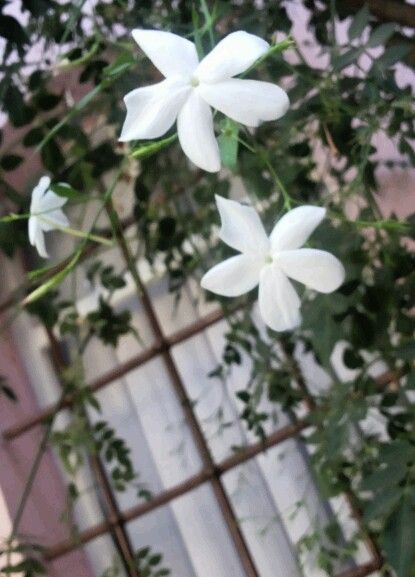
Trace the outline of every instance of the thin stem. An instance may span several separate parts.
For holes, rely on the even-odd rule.
[[[55,226],[57,230],[58,230],[74,237],[82,238],[86,240],[90,240],[106,246],[112,247],[113,243],[112,241],[103,237],[89,233],[86,233],[82,231],[70,228],[71,227],[65,227]]]
[[[214,19],[209,10],[206,0],[200,0],[201,10],[203,15],[205,19],[205,25],[207,29],[209,35],[209,39],[212,50],[215,45],[215,37],[213,27]]]
[[[43,434],[42,439],[37,451],[30,470],[16,514],[13,521],[12,530],[8,542],[12,543],[16,536],[30,495],[45,451],[49,442],[55,420],[61,409],[64,405],[67,396],[73,387],[73,382],[71,381],[65,383],[58,401],[56,410],[50,417]],[[92,335],[89,332],[82,340],[79,345],[78,353],[74,363],[81,358]]]
[[[272,177],[279,188],[283,196],[284,202],[284,206],[287,210],[291,210],[292,206],[291,199],[289,194],[281,180],[277,174],[274,168],[266,155],[263,159]]]
[[[269,171],[275,183],[279,189],[283,197],[284,203],[284,208],[287,210],[291,210],[292,206],[292,201],[290,196],[288,192],[283,183],[276,172],[270,161],[268,157],[268,153],[264,150],[255,145],[253,147],[248,144],[242,139],[238,136],[238,141],[250,151],[254,154],[257,154]]]
[[[177,140],[179,134],[175,133],[168,137],[158,141],[149,143],[145,143],[136,148],[134,148],[130,153],[131,158],[138,159],[144,158],[152,155],[161,150],[165,148]]]
[[[252,70],[263,64],[267,59],[291,47],[295,46],[295,41],[290,37],[282,41],[273,45],[269,48],[267,52],[257,59],[249,68],[239,75],[241,78],[248,74]]]
[[[68,383],[64,388],[61,394],[56,411],[50,418],[47,425],[29,473],[17,511],[13,521],[12,530],[8,541],[12,542],[17,534],[20,523],[27,504],[28,499],[31,493],[36,476],[37,476],[43,455],[47,447],[52,431],[55,418],[64,402],[69,389]]]
[[[111,199],[107,201],[106,207],[107,213],[114,231],[114,235],[118,242],[126,263],[128,269],[133,279],[137,289],[138,294],[140,297],[143,291],[142,282],[137,270],[133,256],[123,234],[121,222],[115,209]]]

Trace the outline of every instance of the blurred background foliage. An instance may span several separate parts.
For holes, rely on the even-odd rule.
[[[311,246],[327,248],[342,260],[347,270],[346,283],[333,295],[303,295],[304,324],[292,334],[261,333],[250,316],[255,294],[238,299],[239,313],[235,316],[225,298],[217,300],[228,311],[230,326],[221,364],[210,375],[218,379],[248,354],[253,362],[251,380],[239,396],[245,406],[240,418],[262,439],[268,415],[258,410],[263,396],[293,412],[307,399],[316,428],[307,441],[312,447],[312,462],[326,497],[354,492],[366,531],[375,537],[386,560],[385,571],[401,577],[415,577],[415,447],[413,398],[415,393],[413,304],[414,292],[413,217],[404,220],[380,213],[377,175],[379,168],[410,167],[414,162],[414,114],[411,88],[397,85],[395,71],[397,63],[411,68],[414,62],[413,29],[415,17],[404,2],[369,2],[322,0],[274,1],[232,0],[209,3],[210,15],[196,2],[160,0],[125,0],[59,3],[49,0],[22,0],[19,19],[10,9],[13,1],[0,0],[0,36],[5,40],[0,79],[0,103],[14,134],[0,148],[0,186],[4,213],[27,214],[35,178],[30,174],[22,188],[14,187],[12,175],[36,154],[54,183],[67,182],[69,203],[80,212],[91,197],[107,200],[105,178],[115,172],[134,196],[133,212],[128,218],[139,247],[139,254],[151,264],[161,259],[168,273],[170,290],[179,298],[183,284],[229,254],[226,246],[215,242],[218,219],[213,193],[228,195],[235,180],[242,183],[251,201],[261,209],[268,230],[283,211],[282,182],[294,205],[307,203],[327,206],[329,217],[312,237]],[[289,4],[301,4],[310,11],[309,32],[321,66],[312,67],[298,46],[267,60],[250,75],[287,86],[292,108],[278,123],[265,123],[254,134],[216,115],[222,157],[227,169],[214,176],[191,168],[176,142],[146,158],[132,160],[127,146],[116,143],[125,114],[122,98],[131,89],[157,80],[155,69],[139,51],[128,33],[133,27],[160,28],[191,37],[196,28],[207,51],[210,29],[217,40],[233,30],[243,29],[270,40],[292,33]],[[121,273],[105,266],[97,256],[88,273],[89,280],[109,292],[87,319],[87,339],[98,338],[114,347],[122,335],[133,330],[129,311],[118,313],[111,308],[111,294],[125,285]],[[48,294],[28,307],[58,334],[75,338],[83,351],[85,335],[80,333],[76,303],[59,295],[59,278],[47,286]],[[64,461],[80,449],[103,451],[105,424],[93,429],[81,419],[84,405],[97,403],[90,394],[77,395],[83,432],[66,431],[52,437]],[[294,352],[299,348],[309,354],[332,377],[332,387],[319,393],[303,390]],[[0,247],[9,259],[23,248],[32,269],[39,265],[28,245],[25,219],[0,223]],[[121,439],[114,453],[121,464],[112,480],[117,490],[136,477]],[[332,353],[339,340],[348,342],[341,360],[355,375],[349,382],[340,382],[332,365]],[[377,149],[380,134],[394,143],[402,156],[399,160],[380,158]],[[35,275],[15,294],[17,300],[58,271],[53,268]],[[373,410],[382,420],[382,435],[368,435],[360,425]],[[339,550],[326,544],[319,561],[329,575]],[[31,576],[43,570],[35,552],[20,570]],[[384,363],[390,378],[380,384],[370,371],[377,360]],[[0,393],[13,403],[15,393],[1,380]],[[69,274],[82,261],[68,254]],[[348,37],[340,42],[336,31],[342,25]],[[255,155],[238,141],[238,137],[256,149]],[[80,384],[72,373],[68,391]],[[76,487],[70,487],[72,497],[76,499]],[[137,558],[143,563],[148,551]]]

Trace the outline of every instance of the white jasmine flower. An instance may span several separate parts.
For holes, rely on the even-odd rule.
[[[40,180],[37,186],[33,189],[30,210],[30,217],[28,223],[29,242],[35,246],[40,256],[44,258],[48,257],[45,245],[44,232],[69,227],[69,221],[61,209],[62,206],[67,202],[67,198],[59,196],[49,189],[51,182],[49,177],[43,176]]]
[[[233,78],[246,70],[269,49],[269,44],[257,36],[241,31],[228,34],[200,63],[194,43],[169,32],[136,29],[132,31],[133,38],[166,79],[156,84],[136,89],[127,94],[124,99],[127,109],[127,114],[120,138],[121,141],[159,138],[169,130],[177,119],[178,137],[184,153],[199,167],[210,172],[220,171],[220,154],[214,131],[211,106],[236,121],[250,127],[257,127],[261,122],[278,119],[287,111],[289,104],[288,95],[279,87],[267,82]]]
[[[344,267],[338,259],[328,252],[309,248],[301,248],[325,216],[325,209],[313,206],[301,206],[286,213],[275,225],[270,236],[268,237],[258,214],[254,208],[236,202],[216,195],[216,200],[221,219],[220,239],[224,242],[241,253],[226,260],[215,266],[203,276],[201,284],[203,288],[223,296],[234,297],[242,295],[259,285],[259,309],[264,322],[271,328],[277,331],[291,330],[301,323],[300,299],[290,279],[300,282],[310,288],[323,293],[333,292],[343,283],[345,275]]]

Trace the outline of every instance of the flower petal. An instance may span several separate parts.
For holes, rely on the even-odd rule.
[[[199,167],[209,172],[218,172],[220,169],[220,157],[219,148],[214,133],[212,113],[208,104],[203,101],[194,89],[180,111],[178,117],[177,124],[179,141],[184,152],[193,163]]]
[[[253,207],[243,205],[238,202],[216,195],[215,197],[221,220],[221,229],[219,235],[221,240],[233,248],[243,253],[254,254],[264,265],[264,260],[269,250],[269,241],[263,225],[257,212]]]
[[[51,190],[48,190],[42,199],[41,205],[42,211],[50,211],[61,208],[68,200],[68,198],[60,196]]]
[[[119,140],[125,142],[133,140],[158,138],[167,132],[175,122],[179,111],[186,99],[191,89],[190,85],[188,86],[176,78],[177,79],[167,79],[157,84],[146,87],[136,89],[128,93],[124,98],[127,109],[127,114]]]
[[[39,227],[37,217],[31,217],[29,218],[28,223],[28,232],[29,240],[30,244],[34,246],[38,229]]]
[[[38,207],[42,197],[49,187],[51,183],[51,179],[47,175],[40,178],[39,182],[33,190],[31,199],[31,203],[30,212],[37,212],[37,207]]]
[[[248,68],[262,55],[269,49],[269,44],[264,40],[259,37],[243,31],[238,31],[230,34],[221,41],[216,46],[200,63],[195,72],[195,74],[201,82],[216,82],[230,78],[243,72]]]
[[[136,29],[132,31],[132,36],[139,46],[153,63],[165,77],[170,77],[178,75],[182,75],[190,78],[197,66],[199,61],[195,46],[191,41],[169,32],[164,31]]]
[[[260,272],[262,265],[255,256],[244,255],[236,255],[215,266],[204,275],[201,281],[201,286],[205,289],[220,295],[230,297],[237,297],[251,290],[258,284]]]
[[[293,286],[284,273],[276,265],[268,265],[262,269],[260,276],[259,287],[259,306],[262,318],[269,327],[276,331],[292,330],[301,323],[300,304],[300,300]]]
[[[323,293],[329,293],[335,291],[344,282],[345,272],[343,265],[335,256],[325,251],[314,249],[302,248],[304,249],[291,250],[283,251],[277,255],[275,262],[284,272],[287,276],[302,283],[308,287]]]
[[[256,127],[263,121],[276,120],[285,114],[289,106],[289,100],[285,91],[277,85],[261,81],[231,78],[227,80],[211,84],[205,83],[200,85],[199,90],[202,97],[213,107],[234,120],[250,127]]]
[[[59,209],[46,213],[44,216],[39,216],[39,225],[43,231],[50,231],[56,229],[68,227],[70,223],[68,219],[64,213]]]
[[[291,249],[296,249],[301,247],[307,240],[314,230],[321,222],[325,216],[326,212],[324,208],[314,206],[304,205],[287,212],[276,224],[270,236],[271,246],[273,252]]]
[[[49,256],[45,246],[45,241],[43,232],[39,226],[37,230],[34,243],[38,252],[40,256],[44,258],[48,258]]]

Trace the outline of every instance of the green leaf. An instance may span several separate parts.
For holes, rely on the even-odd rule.
[[[236,165],[238,152],[239,143],[238,141],[239,125],[230,119],[226,119],[223,125],[222,132],[218,138],[221,159],[224,166],[230,169],[234,169]]]
[[[354,63],[363,53],[363,48],[352,48],[347,51],[341,55],[333,58],[333,66],[336,71],[340,70]]]
[[[23,139],[23,142],[24,146],[29,147],[37,145],[42,139],[44,135],[43,129],[39,127],[35,127],[27,132]]]
[[[25,31],[17,20],[13,17],[5,14],[1,14],[0,21],[0,36],[4,38],[17,46],[23,45],[28,42],[28,37]]]
[[[371,34],[369,39],[367,43],[367,47],[372,48],[382,45],[386,44],[386,43],[393,34],[395,30],[395,25],[392,23],[384,23],[377,27]]]
[[[378,494],[370,501],[363,506],[364,514],[364,519],[366,523],[379,519],[383,519],[389,516],[395,508],[402,496],[402,488],[400,491],[398,487],[391,487]]]
[[[162,559],[162,555],[160,554],[155,554],[150,557],[148,561],[149,565],[154,566],[158,565],[161,561]]]
[[[169,239],[174,235],[176,228],[176,219],[172,217],[163,217],[158,224],[158,231],[160,235],[161,236],[166,238]]]
[[[58,195],[69,199],[73,199],[84,198],[84,195],[72,188],[69,184],[65,183],[59,183],[55,184],[52,184],[50,188],[54,192]]]
[[[103,90],[104,86],[105,85],[101,84],[95,87],[89,92],[82,97],[72,108],[69,113],[56,124],[46,135],[42,141],[38,144],[37,150],[42,150],[49,142],[61,129],[61,128],[67,124],[69,120],[75,116],[81,111]]]
[[[365,348],[370,347],[375,339],[375,327],[373,322],[370,317],[359,312],[354,312],[352,319],[351,336],[352,344],[357,348]]]
[[[344,337],[344,331],[341,323],[334,319],[336,303],[340,303],[340,296],[338,295],[319,295],[314,301],[305,301],[303,309],[303,321],[302,328],[310,333],[310,340],[323,366],[330,366],[330,359],[335,344]]]
[[[397,488],[397,485],[405,479],[407,472],[407,468],[405,464],[400,461],[393,466],[388,466],[382,469],[376,471],[364,479],[361,484],[361,490],[366,491],[372,491],[374,492],[381,491],[386,488],[393,487]]]
[[[143,559],[148,556],[148,555],[150,552],[150,547],[145,547],[138,550],[137,551],[135,555],[137,559]]]
[[[250,394],[249,392],[245,390],[241,390],[236,393],[236,395],[239,399],[245,403],[248,403],[250,400]]]
[[[1,376],[0,377],[0,394],[2,394],[10,400],[10,401],[15,402],[17,401],[17,397],[14,391],[6,382],[5,378]]]
[[[407,377],[406,387],[411,390],[415,390],[415,373],[413,370]]]
[[[1,569],[6,574],[22,573],[26,576],[33,576],[36,574],[44,574],[47,572],[41,562],[36,559],[32,558],[27,558],[13,566],[10,565]]]
[[[415,559],[415,507],[413,495],[407,492],[402,498],[399,505],[394,512],[389,518],[383,531],[382,540],[387,559],[396,572],[397,577],[413,577],[414,573]]]
[[[415,357],[415,340],[410,340],[410,341],[403,343],[392,349],[392,354],[397,358],[412,362]]]
[[[15,128],[21,127],[29,123],[33,120],[35,114],[35,110],[25,104],[24,99],[18,88],[11,84],[6,91],[4,98],[4,108],[8,113],[10,121]]]
[[[38,17],[44,15],[48,9],[52,4],[51,0],[22,0],[22,3],[25,8],[32,13],[33,16]]]
[[[125,53],[118,57],[115,62],[107,66],[103,70],[103,76],[111,78],[111,77],[115,77],[121,74],[132,66],[135,62],[133,56],[129,53]]]
[[[19,155],[11,154],[3,156],[0,160],[0,165],[3,170],[7,171],[11,171],[15,170],[22,162],[24,158]]]
[[[343,361],[346,366],[351,369],[356,369],[362,366],[363,364],[363,360],[361,356],[355,351],[351,348],[347,348],[344,350],[343,357]]]
[[[82,253],[82,250],[78,250],[70,261],[65,268],[60,271],[55,275],[29,294],[23,301],[23,307],[34,302],[49,292],[61,283],[75,267]]]
[[[362,32],[368,24],[370,20],[370,15],[368,7],[365,3],[363,6],[357,13],[354,17],[349,27],[348,31],[348,35],[349,41],[351,41],[361,36]]]
[[[389,47],[385,50],[384,54],[375,61],[374,65],[386,68],[388,68],[401,61],[409,54],[412,48],[409,44],[402,44]]]
[[[135,148],[131,152],[131,157],[138,159],[144,158],[152,155],[161,150],[172,143],[175,142],[178,136],[176,133],[171,136],[153,143],[146,143],[142,144]]]
[[[48,93],[44,92],[37,95],[35,102],[37,106],[41,109],[46,111],[50,110],[54,108],[58,105],[62,98],[62,96],[58,94]]]
[[[415,151],[413,146],[411,142],[410,142],[402,136],[399,143],[399,150],[402,154],[406,154],[409,158],[412,164],[415,165]]]

